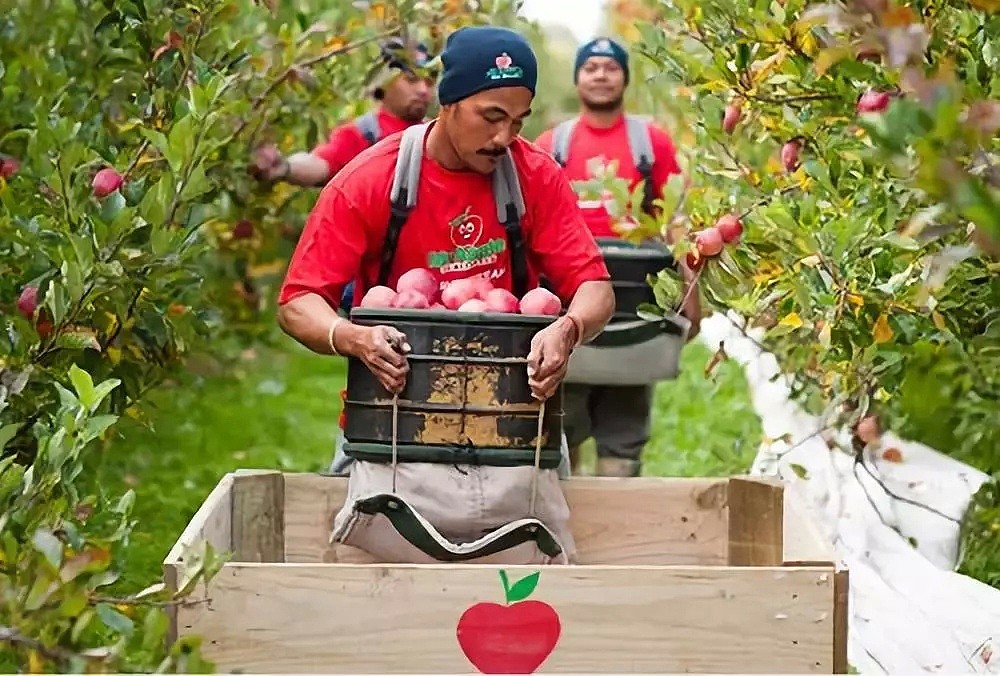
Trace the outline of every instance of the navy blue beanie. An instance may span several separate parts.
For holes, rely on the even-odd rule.
[[[629,57],[627,51],[618,43],[608,37],[598,37],[583,45],[577,52],[574,69],[574,85],[577,81],[577,74],[589,57],[596,56],[608,57],[615,60],[623,70],[626,86],[629,81]]]
[[[462,27],[449,36],[441,56],[443,71],[438,87],[438,98],[441,105],[451,104],[482,91],[495,88],[521,86],[528,88],[534,96],[537,79],[537,60],[531,47],[525,38],[515,31],[506,28],[489,26]]]

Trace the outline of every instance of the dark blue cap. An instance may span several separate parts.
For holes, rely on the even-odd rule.
[[[460,28],[449,36],[441,56],[443,71],[438,88],[438,100],[443,105],[453,103],[485,90],[496,88],[522,86],[528,88],[534,96],[537,79],[537,62],[536,57],[528,41],[518,33],[508,28],[489,26],[473,26]]]
[[[626,85],[629,81],[629,57],[627,51],[618,43],[608,37],[598,37],[584,44],[577,52],[574,69],[574,83],[577,83],[577,74],[588,58],[596,56],[612,58],[617,62],[624,72]]]

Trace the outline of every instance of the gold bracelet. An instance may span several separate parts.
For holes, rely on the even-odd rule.
[[[343,317],[336,316],[331,323],[328,333],[328,344],[331,350],[331,354],[334,356],[340,356],[341,354],[337,349],[335,345],[335,331],[340,324],[345,321]]]

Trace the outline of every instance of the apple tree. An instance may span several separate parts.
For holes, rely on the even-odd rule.
[[[852,452],[862,464],[876,452],[883,461],[900,461],[899,450],[879,447],[879,432],[887,426],[938,448],[988,473],[1000,474],[1000,431],[995,422],[1000,383],[1000,62],[1000,6],[990,0],[936,1],[853,0],[825,3],[796,0],[647,0],[642,6],[654,16],[639,25],[638,68],[648,87],[647,96],[670,114],[685,164],[686,179],[673,182],[663,203],[666,224],[639,217],[635,236],[677,234],[674,250],[696,270],[710,306],[742,316],[748,325],[766,328],[765,343],[791,378],[796,396],[831,428],[847,425],[855,430]],[[655,281],[662,306],[677,304],[678,280],[665,272]],[[977,526],[984,537],[995,533],[995,482],[989,518]]]
[[[254,283],[266,266],[276,275],[284,261],[279,243],[281,218],[304,218],[307,198],[262,190],[246,174],[250,148],[262,134],[273,134],[287,144],[304,144],[356,110],[376,38],[423,26],[433,35],[461,22],[484,22],[510,11],[508,4],[441,1],[395,3],[255,2],[248,0],[126,0],[94,2],[11,0],[0,17],[0,390],[0,665],[10,671],[206,670],[194,639],[165,648],[166,608],[186,601],[186,593],[213,574],[222,558],[208,549],[192,552],[179,590],[166,589],[154,581],[144,590],[124,589],[118,582],[129,548],[131,492],[109,502],[80,492],[89,454],[123,414],[141,418],[144,395],[177,369],[191,350],[224,351],[261,335],[274,314],[255,314],[269,290]]]

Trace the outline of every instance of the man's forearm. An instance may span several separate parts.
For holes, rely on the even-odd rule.
[[[308,152],[298,152],[287,158],[288,166],[288,172],[284,178],[287,182],[302,186],[318,186],[326,184],[331,176],[329,166],[324,159]]]
[[[587,343],[601,333],[614,314],[615,308],[615,298],[613,289],[610,281],[587,281],[580,285],[567,310],[567,315],[579,320],[583,335],[578,338],[579,343]]]
[[[366,328],[354,324],[342,317],[318,295],[310,293],[299,297],[279,307],[278,314],[278,323],[284,332],[314,352],[327,355],[334,354],[334,346],[337,352],[343,355],[356,355],[357,347],[361,341],[361,334]],[[333,337],[335,343],[331,346],[331,328],[336,321],[337,325]]]

